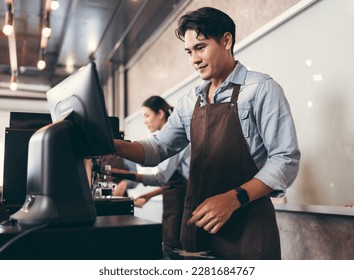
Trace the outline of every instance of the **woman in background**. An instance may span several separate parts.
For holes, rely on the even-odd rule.
[[[162,220],[163,230],[163,246],[164,252],[169,258],[174,259],[178,258],[178,255],[172,252],[176,249],[180,249],[180,233],[188,175],[189,171],[190,155],[190,146],[187,146],[184,150],[172,157],[162,162],[157,166],[158,172],[155,174],[143,174],[112,168],[112,176],[115,176],[143,183],[146,186],[161,186],[160,188],[136,198],[134,202],[134,206],[141,207],[152,197],[162,193],[163,199],[163,216]],[[174,109],[160,96],[152,96],[144,102],[142,107],[144,123],[150,132],[156,132],[162,129]]]

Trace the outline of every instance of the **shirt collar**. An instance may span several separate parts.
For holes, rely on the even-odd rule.
[[[225,87],[229,87],[231,83],[232,84],[234,85],[236,84],[240,85],[244,85],[248,69],[244,66],[238,60],[237,63],[234,69],[227,78],[220,86],[220,90],[224,89]],[[197,88],[196,93],[197,97],[199,95],[205,96],[206,93],[211,83],[210,81],[206,81],[206,82]],[[217,90],[216,95],[218,91],[219,90]]]

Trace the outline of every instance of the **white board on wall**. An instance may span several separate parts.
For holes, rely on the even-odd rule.
[[[354,205],[354,109],[354,77],[352,68],[354,64],[354,0],[323,0],[317,2],[256,41],[236,53],[236,57],[246,65],[255,70],[268,73],[281,84],[284,89],[292,110],[296,126],[300,148],[302,153],[300,172],[295,182],[288,192],[287,202],[291,204],[300,204],[346,206]]]

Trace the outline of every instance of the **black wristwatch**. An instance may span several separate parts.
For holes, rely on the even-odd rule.
[[[248,204],[250,199],[249,198],[248,194],[246,190],[240,187],[238,187],[234,189],[238,192],[237,193],[236,195],[241,205],[242,206],[244,206]]]

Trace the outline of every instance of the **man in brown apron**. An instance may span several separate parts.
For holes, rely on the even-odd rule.
[[[298,171],[300,157],[295,128],[289,105],[281,87],[268,75],[248,70],[239,62],[234,59],[232,50],[235,42],[235,24],[228,15],[214,8],[205,7],[186,14],[179,19],[176,34],[184,43],[184,47],[194,68],[206,83],[182,97],[163,129],[154,137],[150,139],[131,143],[116,142],[117,154],[148,166],[152,166],[178,152],[191,142],[191,162],[181,230],[181,239],[182,249],[179,253],[187,258],[248,259],[281,259],[280,242],[274,208],[268,196],[282,196],[295,179]]]
[[[206,231],[195,226],[187,224],[194,210],[206,199],[226,192],[251,180],[258,170],[252,159],[243,135],[237,111],[237,102],[240,86],[234,87],[230,103],[208,104],[199,108],[200,100],[196,103],[193,115],[191,130],[191,139],[192,147],[190,176],[185,205],[184,221],[182,225],[182,247],[187,251],[201,251],[208,252],[210,257],[233,259],[280,259],[280,246],[279,235],[275,218],[274,208],[268,196],[250,203],[234,213],[216,234],[211,234]]]

